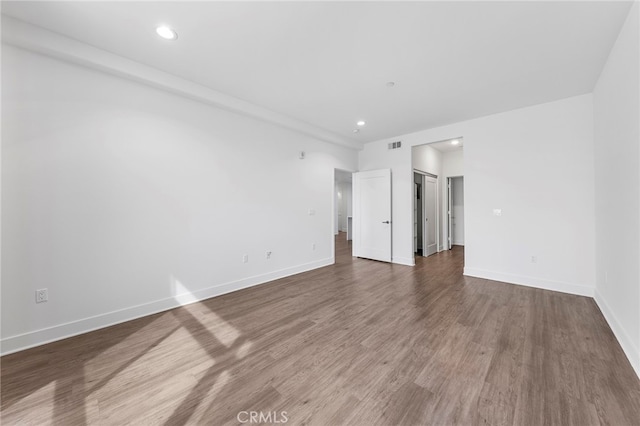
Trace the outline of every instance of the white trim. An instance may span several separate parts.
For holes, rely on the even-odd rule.
[[[414,258],[400,257],[394,257],[396,256],[392,257],[392,263],[410,266],[415,266],[415,260]]]
[[[363,149],[363,143],[343,137],[326,130],[211,89],[207,87],[111,53],[84,43],[10,17],[2,14],[2,42],[34,52],[148,85],[156,88],[216,107],[257,119],[327,142],[357,150]]]
[[[533,277],[490,271],[474,268],[464,267],[464,275],[474,277],[486,279],[519,285],[543,289],[584,296],[593,297],[595,288],[582,285],[557,281],[547,280]]]
[[[218,285],[195,291],[192,293],[179,295],[86,318],[22,334],[7,337],[0,340],[1,355],[5,355],[89,332],[139,318],[165,311],[246,288],[266,283],[278,279],[334,264],[335,258],[332,257],[260,275]]]
[[[600,293],[595,289],[594,299],[620,345],[639,379],[640,379],[640,351],[634,344],[632,340],[624,329],[614,313]]]

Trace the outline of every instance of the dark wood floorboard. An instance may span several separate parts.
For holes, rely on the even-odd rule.
[[[1,417],[3,425],[132,425],[237,424],[240,411],[261,411],[282,423],[284,410],[289,424],[338,425],[640,425],[640,383],[593,299],[462,276],[463,247],[418,259],[415,268],[351,258],[351,246],[342,233],[336,239],[336,264],[223,296],[3,357],[1,361]]]

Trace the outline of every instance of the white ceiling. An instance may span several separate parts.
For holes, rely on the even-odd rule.
[[[2,2],[2,13],[45,28],[327,130],[345,138],[366,142],[512,109],[591,92],[632,3],[607,1],[533,2],[97,2]],[[154,31],[158,24],[168,24],[177,30],[179,39],[171,43],[158,38]],[[352,133],[359,118],[368,122],[359,134]],[[390,80],[396,83],[392,89],[385,86]]]
[[[442,141],[428,144],[431,147],[443,153],[455,151],[462,150],[464,145],[462,138],[456,138],[460,142],[456,145],[451,144],[451,140]]]

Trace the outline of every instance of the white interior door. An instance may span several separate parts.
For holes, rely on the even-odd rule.
[[[424,176],[424,198],[424,213],[425,219],[424,226],[423,255],[428,256],[437,252],[438,245],[437,232],[438,228],[437,223],[437,179],[429,176]]]
[[[391,261],[391,169],[386,169],[354,173],[353,178],[353,215],[354,235],[353,242],[354,256],[389,262]]]

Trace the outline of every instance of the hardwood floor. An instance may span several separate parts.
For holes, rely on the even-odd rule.
[[[2,424],[118,425],[247,424],[256,410],[273,423],[332,425],[450,425],[510,424],[522,425],[640,425],[640,383],[593,299],[462,276],[462,247],[418,260],[415,268],[352,258],[343,233],[336,239],[337,263],[331,266],[7,356],[1,358]]]

